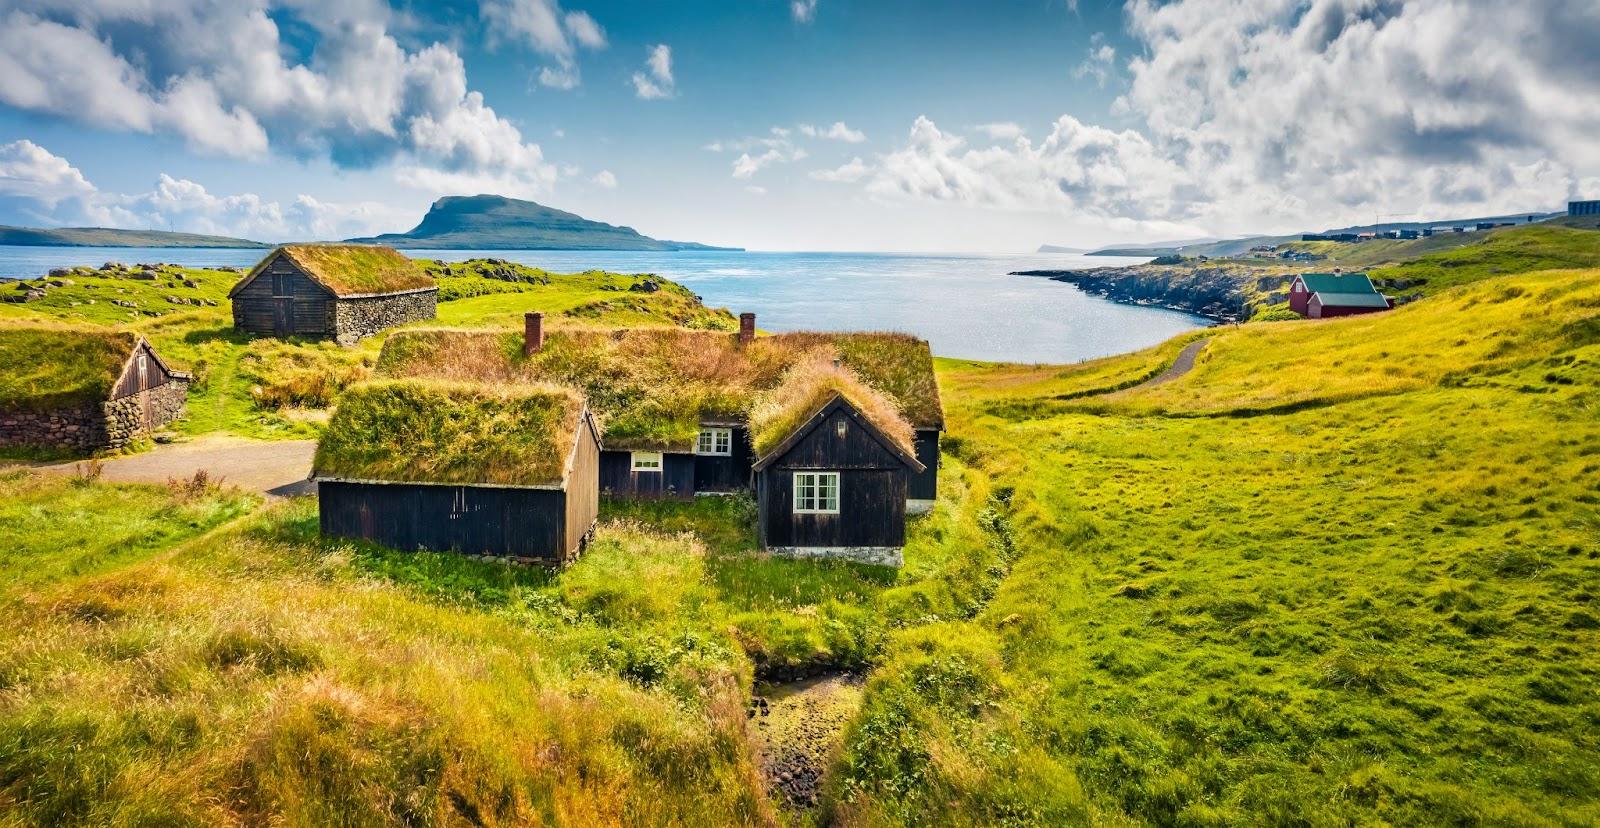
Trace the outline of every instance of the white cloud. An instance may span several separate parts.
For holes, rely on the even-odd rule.
[[[755,195],[763,195],[767,193],[767,188],[757,185],[748,185],[744,188],[745,191]]]
[[[836,140],[848,143],[860,143],[865,141],[866,137],[863,132],[849,128],[843,121],[833,123],[832,127],[822,128],[809,124],[801,124],[798,128],[802,134],[808,137]]]
[[[645,70],[634,73],[631,80],[638,97],[647,100],[672,97],[675,93],[675,83],[671,63],[672,59],[670,47],[664,43],[649,47]]]
[[[592,178],[592,183],[604,189],[616,189],[618,185],[618,181],[615,175],[609,170],[602,170]]]
[[[974,129],[985,134],[992,140],[1013,140],[1024,135],[1025,131],[1022,126],[1014,122],[993,122],[975,126]]]
[[[791,0],[790,8],[793,19],[798,22],[805,23],[812,22],[815,17],[818,0]]]
[[[519,40],[530,46],[538,53],[554,61],[554,65],[542,67],[536,78],[542,86],[562,90],[570,90],[580,85],[580,73],[577,66],[576,53],[579,48],[602,49],[608,44],[603,28],[587,13],[582,11],[564,12],[557,0],[482,0],[479,13],[488,28],[491,45],[503,39]]]
[[[1092,36],[1087,58],[1073,70],[1073,77],[1080,79],[1087,77],[1093,78],[1099,87],[1103,88],[1109,79],[1116,56],[1116,50],[1106,42],[1104,33],[1096,33]]]
[[[453,49],[437,43],[410,51],[391,34],[388,4],[354,2],[313,5],[305,0],[174,0],[158,3],[111,0],[21,0],[31,11],[13,10],[0,21],[0,103],[108,129],[176,135],[203,152],[250,157],[275,151],[306,158],[328,158],[342,167],[366,168],[390,163],[410,167],[433,167],[442,172],[535,182],[544,177],[540,150],[468,88],[464,63]],[[315,28],[318,37],[305,56],[280,38],[280,20]]]
[[[586,12],[569,12],[565,17],[565,22],[567,30],[578,44],[584,47],[594,49],[604,48],[608,43],[603,28]]]
[[[816,170],[809,173],[809,177],[815,180],[833,182],[852,183],[860,180],[870,173],[871,169],[859,156],[849,162],[835,169]]]
[[[576,68],[562,68],[547,66],[541,68],[537,77],[540,84],[546,87],[566,91],[576,88],[580,83],[580,78]]]
[[[732,164],[732,177],[739,179],[748,179],[764,168],[775,164],[790,163],[807,157],[806,150],[798,148],[783,149],[775,148],[755,156],[743,152]]]
[[[1505,4],[1488,0],[1179,0],[1129,0],[1126,14],[1137,45],[1127,66],[1129,86],[1115,109],[1138,128],[1111,130],[1062,116],[1042,142],[1017,137],[1013,145],[978,149],[919,117],[905,146],[878,159],[862,185],[880,197],[934,200],[997,208],[1048,211],[1102,220],[1123,219],[1223,232],[1311,229],[1371,219],[1374,211],[1443,217],[1549,208],[1600,182],[1600,53],[1600,4],[1567,2]],[[1116,54],[1097,43],[1092,61],[1110,64]]]
[[[128,194],[100,191],[66,160],[27,140],[0,145],[0,204],[11,205],[35,222],[53,226],[87,225],[182,231],[269,240],[340,239],[394,229],[409,219],[408,212],[379,202],[330,203],[302,194],[287,206],[254,194],[214,195],[199,183],[162,174],[152,191]]]

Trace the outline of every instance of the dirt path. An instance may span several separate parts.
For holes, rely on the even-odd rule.
[[[102,479],[111,482],[164,483],[171,478],[188,479],[201,470],[224,483],[280,497],[313,493],[316,487],[307,480],[315,450],[316,441],[260,441],[225,435],[210,435],[189,442],[160,446],[146,453],[104,460]],[[78,462],[39,467],[46,473],[71,474],[77,469]]]
[[[1198,340],[1189,344],[1182,349],[1172,365],[1160,374],[1140,384],[1127,389],[1129,392],[1161,385],[1177,379],[1188,373],[1193,369],[1197,356],[1209,344],[1210,338]]]

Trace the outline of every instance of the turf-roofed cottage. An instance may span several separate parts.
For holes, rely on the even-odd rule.
[[[536,385],[493,386],[430,380],[378,380],[351,388],[343,397],[318,446],[312,475],[318,486],[321,529],[325,536],[368,539],[396,549],[449,551],[551,564],[567,563],[581,552],[594,527],[598,509],[599,432],[580,394],[570,389]]]
[[[1289,299],[1291,310],[1309,318],[1327,318],[1376,312],[1386,310],[1394,306],[1392,301],[1379,292],[1365,273],[1297,274],[1290,283]]]
[[[756,455],[750,433],[750,415],[759,397],[780,385],[791,368],[820,353],[829,365],[833,360],[894,407],[912,429],[911,451],[923,468],[910,476],[906,498],[911,512],[929,509],[936,495],[942,410],[928,343],[908,335],[888,333],[793,333],[756,337],[753,316],[744,315],[739,334],[678,329],[568,329],[545,331],[541,315],[528,314],[524,332],[411,329],[391,335],[377,363],[379,374],[394,377],[428,377],[489,382],[538,381],[582,388],[603,426],[605,441],[600,478],[603,492],[624,496],[685,496],[750,490]]]
[[[171,369],[140,334],[128,332],[56,328],[0,327],[0,447],[89,452],[119,448],[170,423],[182,414],[191,375]]]
[[[229,292],[236,329],[258,335],[330,338],[347,345],[393,326],[436,318],[437,285],[420,266],[395,250],[386,247],[351,245],[288,245],[274,249]]]

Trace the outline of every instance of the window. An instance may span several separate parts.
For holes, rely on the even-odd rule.
[[[732,432],[731,428],[711,427],[702,427],[699,432],[696,448],[696,455],[731,456]]]
[[[631,470],[635,472],[654,472],[658,473],[662,471],[663,457],[660,452],[631,452]]]
[[[285,273],[272,273],[273,285],[273,293],[275,297],[285,297],[292,296],[292,287],[289,274]]]
[[[839,514],[840,475],[836,472],[795,472],[794,477],[794,513],[829,514]]]

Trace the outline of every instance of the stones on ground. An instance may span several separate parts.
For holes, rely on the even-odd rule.
[[[818,804],[826,772],[842,742],[843,729],[859,708],[863,694],[863,678],[850,674],[837,674],[768,688],[753,700],[750,715],[762,739],[761,768],[770,788],[794,809],[809,810]]]

